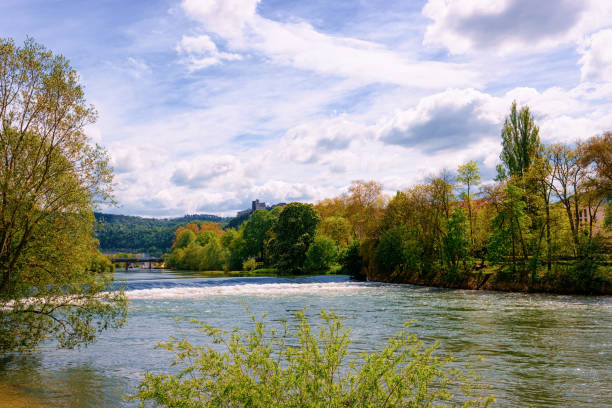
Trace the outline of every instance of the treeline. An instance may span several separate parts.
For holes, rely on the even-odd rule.
[[[224,231],[215,223],[191,223],[177,229],[172,250],[165,258],[166,264],[170,268],[197,270],[252,270],[258,267],[276,268],[279,273],[295,274],[328,272],[333,267],[337,268],[341,250],[348,241],[337,242],[320,232],[321,225],[320,218],[311,204],[292,203],[282,207],[276,207],[270,210],[257,210],[237,229],[228,228]]]
[[[610,246],[610,228],[612,185],[612,133],[608,133],[577,144],[573,147],[562,144],[545,145],[540,142],[539,131],[527,106],[519,109],[514,102],[501,132],[502,150],[494,184],[481,185],[480,173],[476,163],[472,161],[458,167],[456,177],[446,170],[428,182],[397,193],[389,202],[380,193],[380,186],[371,184],[364,217],[352,225],[358,229],[360,265],[355,264],[354,273],[374,279],[455,287],[595,293],[611,292]],[[351,220],[346,200],[341,197],[327,202],[328,213],[334,212]]]
[[[320,201],[314,205],[294,203],[268,211],[258,210],[239,228],[222,230],[215,224],[190,224],[177,230],[172,251],[166,258],[169,267],[201,270],[214,269],[233,270],[272,267],[283,273],[315,273],[337,271],[375,280],[418,283],[453,287],[597,293],[611,291],[610,240],[612,181],[612,132],[572,146],[561,144],[545,145],[540,141],[538,128],[527,106],[519,109],[514,103],[501,132],[502,151],[494,183],[482,184],[479,167],[473,161],[460,165],[455,174],[445,170],[427,182],[397,193],[391,198],[384,195],[380,183],[355,181],[344,195]]]
[[[227,222],[230,218],[224,218],[213,215],[201,214],[186,215],[182,217],[166,219],[145,218],[134,216],[117,215],[100,213],[95,213],[96,223],[96,234],[100,244],[100,249],[104,252],[118,252],[145,253],[152,256],[159,256],[168,252],[171,248],[177,227],[195,221],[202,221]]]

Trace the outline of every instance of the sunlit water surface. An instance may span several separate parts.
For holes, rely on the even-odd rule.
[[[440,339],[442,350],[452,352],[460,363],[474,361],[477,355],[485,358],[478,371],[501,407],[521,407],[531,405],[542,407],[612,407],[612,298],[486,292],[442,289],[352,281],[347,276],[325,276],[292,278],[264,277],[221,278],[186,272],[136,270],[116,273],[116,280],[125,282],[131,303],[128,322],[122,329],[105,332],[95,344],[80,350],[58,350],[50,343],[34,354],[0,358],[0,393],[8,388],[49,407],[98,407],[135,406],[124,401],[122,396],[134,391],[144,371],[165,372],[173,355],[153,347],[178,332],[173,317],[198,318],[220,328],[249,328],[250,319],[242,303],[257,315],[268,312],[267,320],[273,325],[283,319],[291,319],[295,311],[305,307],[312,316],[321,308],[335,311],[352,330],[352,351],[371,351],[400,329],[406,320],[416,320],[411,329],[429,344]]]

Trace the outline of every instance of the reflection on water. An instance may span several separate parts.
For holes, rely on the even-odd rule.
[[[485,357],[480,374],[502,406],[521,407],[528,405],[551,407],[587,406],[594,407],[612,407],[612,355],[610,349],[612,338],[612,299],[608,297],[589,297],[518,294],[439,289],[352,281],[343,276],[283,278],[269,277],[211,277],[198,273],[141,270],[116,274],[116,278],[128,291],[131,302],[128,324],[120,330],[104,333],[96,344],[81,350],[57,350],[50,344],[37,353],[25,356],[9,356],[0,361],[0,394],[11,388],[44,402],[46,406],[85,407],[129,406],[121,396],[134,390],[145,370],[166,371],[172,356],[168,353],[154,349],[154,345],[178,333],[172,317],[197,317],[217,327],[248,327],[249,319],[242,306],[243,301],[255,314],[268,313],[268,321],[274,324],[306,306],[311,317],[321,308],[333,310],[345,319],[345,324],[352,329],[352,351],[370,351],[400,329],[404,321],[417,320],[412,327],[427,343],[440,339],[443,350],[453,352],[460,362],[473,361],[475,356]]]

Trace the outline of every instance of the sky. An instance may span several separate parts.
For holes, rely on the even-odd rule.
[[[465,161],[477,160],[484,180],[492,178],[499,159],[501,127],[513,101],[531,108],[544,143],[573,143],[612,129],[612,2],[608,0],[428,0],[424,1],[266,0],[0,0],[0,36],[22,43],[28,35],[54,52],[65,55],[79,73],[88,101],[98,109],[98,121],[85,129],[89,138],[108,149],[114,169],[116,207],[102,209],[112,213],[158,217],[179,216],[190,212],[229,215],[248,207],[255,198],[269,203],[299,201],[311,202],[345,193],[352,180],[377,180],[389,195],[425,180],[443,169],[454,170]]]

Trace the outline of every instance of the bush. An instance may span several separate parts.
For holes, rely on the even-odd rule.
[[[244,261],[242,265],[242,269],[245,271],[252,272],[254,271],[257,265],[257,263],[255,259],[253,258],[248,258],[248,259]]]
[[[290,328],[285,322],[283,334],[269,329],[252,315],[253,327],[249,332],[227,332],[196,321],[199,329],[210,337],[214,345],[194,346],[185,339],[172,338],[170,342],[157,346],[176,353],[175,363],[182,369],[175,375],[155,375],[147,372],[136,393],[127,399],[141,402],[140,406],[177,407],[400,407],[489,406],[495,399],[475,396],[470,386],[473,376],[458,369],[445,367],[453,358],[434,356],[437,346],[426,347],[412,334],[404,329],[391,338],[385,346],[370,354],[362,354],[359,364],[355,359],[347,364],[349,357],[349,330],[344,328],[340,318],[332,313],[321,311],[320,315],[324,323],[315,335],[303,311],[295,314],[300,324]]]
[[[115,265],[110,261],[108,257],[102,254],[97,250],[93,250],[88,261],[87,270],[89,271],[102,273],[109,272],[115,272]]]

